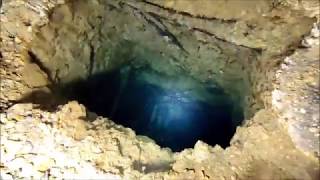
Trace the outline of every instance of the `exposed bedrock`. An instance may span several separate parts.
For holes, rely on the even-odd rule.
[[[157,177],[180,178],[184,177],[205,178],[254,178],[289,178],[312,179],[318,176],[317,158],[319,158],[319,33],[319,1],[272,0],[259,0],[254,3],[249,0],[237,1],[220,1],[200,0],[196,1],[176,0],[107,0],[65,0],[60,1],[50,0],[46,2],[35,0],[26,2],[22,1],[5,0],[1,12],[1,67],[1,105],[4,113],[11,104],[22,102],[31,102],[25,98],[30,96],[34,103],[49,104],[61,98],[61,103],[70,100],[66,97],[60,97],[62,91],[70,86],[73,82],[90,80],[94,76],[119,70],[125,77],[130,71],[147,68],[153,73],[140,74],[139,79],[164,88],[173,88],[190,89],[196,99],[203,100],[213,98],[199,84],[203,83],[213,88],[222,89],[241,110],[244,115],[244,120],[238,128],[228,148],[223,149],[219,146],[212,147],[200,141],[191,149],[176,153],[161,149],[150,140],[146,140],[141,148],[152,149],[165,154],[164,165],[160,164],[161,171],[155,172]],[[114,173],[136,172],[127,177],[137,177],[147,172],[139,169],[136,155],[124,160],[124,155],[119,152],[119,158],[124,165],[113,167],[112,163],[103,165],[102,169],[106,171],[111,168]],[[131,142],[135,142],[140,138],[130,132],[130,142],[125,142],[123,136],[120,141],[126,148]],[[150,159],[162,158],[150,155]],[[117,132],[121,134],[123,126]],[[38,95],[33,92],[43,92]],[[130,148],[126,153],[131,154]]]

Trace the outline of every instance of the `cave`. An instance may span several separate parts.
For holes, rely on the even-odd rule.
[[[199,139],[213,146],[217,144],[225,148],[229,146],[231,138],[244,119],[251,117],[254,112],[262,107],[262,103],[252,97],[251,83],[249,66],[254,63],[261,54],[261,49],[235,45],[219,39],[214,39],[206,31],[195,29],[191,32],[187,26],[179,26],[173,22],[165,23],[161,16],[151,13],[144,13],[129,3],[105,3],[103,8],[110,14],[115,14],[116,19],[111,19],[101,10],[84,25],[85,12],[80,10],[86,3],[72,4],[59,7],[52,12],[50,23],[36,32],[34,42],[29,53],[46,71],[53,83],[54,94],[59,94],[62,99],[75,100],[85,105],[90,111],[111,119],[115,122],[133,129],[139,135],[146,135],[163,147],[168,147],[175,151],[181,151],[187,148],[192,148]],[[76,39],[71,33],[74,29],[69,25],[64,25],[70,10],[73,14],[72,26],[83,25],[85,34]],[[58,36],[56,41],[49,40],[54,36]],[[86,39],[91,34],[90,42]],[[50,52],[53,47],[54,51]]]
[[[52,93],[57,95],[60,99],[80,101],[91,111],[101,116],[107,117],[115,122],[135,130],[138,135],[145,135],[153,139],[163,147],[169,147],[176,152],[193,147],[197,140],[202,140],[213,146],[217,144],[225,148],[229,146],[237,127],[245,123],[244,119],[249,119],[259,110],[264,108],[266,104],[257,94],[263,92],[268,92],[269,87],[265,73],[272,73],[273,68],[279,63],[276,58],[272,61],[263,60],[274,55],[281,49],[290,52],[290,47],[279,44],[278,49],[271,46],[267,53],[262,53],[266,47],[250,47],[246,45],[239,45],[214,36],[210,30],[214,30],[213,25],[219,26],[234,25],[237,21],[229,20],[216,20],[204,26],[193,20],[203,18],[185,13],[179,13],[171,18],[167,19],[172,12],[169,8],[162,11],[156,4],[149,2],[144,5],[131,2],[113,1],[102,3],[92,16],[87,14],[97,7],[94,3],[88,3],[81,1],[77,3],[71,2],[53,9],[50,15],[50,22],[36,31],[29,52],[32,62],[37,63],[42,70],[46,72],[51,82]],[[249,25],[240,31],[243,37],[248,38],[248,32],[256,28]],[[297,28],[297,32],[305,30]]]
[[[230,96],[227,95],[223,89],[214,84],[203,83],[195,80],[187,74],[182,72],[177,77],[167,76],[157,72],[148,67],[143,67],[135,68],[134,66],[126,65],[110,72],[97,74],[90,77],[84,81],[73,82],[68,85],[61,93],[70,100],[76,100],[85,105],[91,111],[113,120],[114,122],[133,129],[139,135],[144,135],[150,137],[158,144],[163,147],[168,147],[174,151],[181,151],[186,148],[191,148],[199,139],[213,146],[218,144],[224,148],[228,146],[237,126],[243,121],[243,111],[238,103],[233,101]]]
[[[1,8],[1,40],[0,61],[1,89],[0,93],[1,155],[1,178],[12,177],[25,179],[60,178],[67,179],[261,179],[318,179],[319,135],[319,80],[319,24],[318,1],[273,0],[241,1],[223,0],[219,1],[207,0],[188,1],[184,0],[85,0],[13,1],[5,0]]]

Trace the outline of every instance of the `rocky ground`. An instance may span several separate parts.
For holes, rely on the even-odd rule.
[[[82,119],[87,117],[85,108],[75,102],[70,102],[56,112],[52,113],[40,110],[31,104],[19,104],[12,107],[5,113],[1,113],[1,177],[4,179],[38,179],[42,178],[55,179],[122,179],[119,175],[125,173],[128,179],[135,177],[139,171],[162,171],[167,169],[172,161],[170,151],[164,150],[160,150],[159,146],[155,146],[151,140],[145,139],[138,140],[132,130],[120,126],[104,118],[100,117],[91,122],[87,122]],[[151,153],[155,155],[153,159],[149,158]],[[160,163],[152,166],[151,162]],[[161,157],[161,160],[157,160],[156,157]]]
[[[271,104],[265,101],[266,105],[242,126],[238,128],[236,133],[231,142],[231,146],[225,149],[218,146],[212,147],[200,141],[191,149],[187,149],[179,153],[173,153],[168,149],[162,149],[149,138],[137,135],[130,129],[115,124],[110,120],[96,115],[87,111],[85,107],[74,101],[49,109],[34,103],[23,103],[19,101],[26,94],[40,89],[48,93],[41,97],[32,97],[43,101],[39,104],[49,103],[56,100],[50,95],[50,89],[46,87],[51,82],[43,67],[39,67],[30,57],[28,44],[32,42],[32,35],[36,26],[41,26],[49,22],[47,12],[65,1],[55,0],[41,1],[5,0],[4,5],[1,9],[1,42],[0,67],[1,82],[0,103],[1,111],[0,118],[1,128],[0,175],[2,179],[140,179],[281,179],[319,179],[319,173],[319,48],[319,21],[313,28],[294,53],[282,58],[270,91]],[[302,11],[303,7],[311,12],[310,17],[318,16],[317,5],[304,1],[299,5],[293,1],[286,1],[294,8]],[[186,7],[183,0],[181,5],[175,5],[178,9]],[[162,6],[172,7],[171,2]],[[193,12],[192,6],[188,6],[188,11]],[[240,42],[245,43],[250,37]],[[216,8],[215,13],[220,11]]]
[[[95,168],[94,162],[87,161],[81,158],[94,159],[97,155],[85,153],[87,152],[102,153],[102,150],[94,145],[93,138],[88,136],[83,142],[77,141],[71,137],[66,135],[67,133],[58,129],[58,114],[44,113],[38,110],[33,110],[31,104],[28,105],[17,105],[13,107],[6,113],[1,115],[1,175],[2,179],[38,179],[42,178],[49,179],[59,178],[70,179],[86,179],[90,178],[97,179],[119,179],[119,176],[111,175]],[[82,151],[74,150],[74,147],[82,147]],[[76,137],[79,138],[81,132],[77,131]],[[82,115],[80,110],[78,115]]]
[[[305,161],[305,156],[293,148],[288,136],[283,133],[280,128],[276,127],[265,118],[263,112],[257,115],[257,120],[252,121],[259,124],[239,128],[237,134],[232,141],[233,146],[224,150],[218,146],[212,147],[200,141],[195,145],[194,149],[187,149],[179,153],[173,153],[168,149],[162,149],[149,138],[141,136],[136,136],[132,130],[115,124],[106,118],[98,117],[93,113],[87,112],[83,106],[74,101],[58,108],[52,113],[32,104],[16,104],[1,114],[1,178],[6,179],[38,179],[42,178],[55,179],[178,179],[281,179],[286,178],[309,179],[316,178],[317,174],[316,162]]]

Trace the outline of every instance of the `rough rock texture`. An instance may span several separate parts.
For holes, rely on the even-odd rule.
[[[137,178],[140,170],[155,174],[168,169],[173,161],[173,157],[169,150],[162,150],[149,139],[136,136],[132,130],[115,124],[111,121],[101,117],[99,117],[91,122],[84,121],[87,117],[85,108],[75,102],[70,102],[54,113],[42,111],[31,104],[18,104],[8,109],[6,113],[1,114],[1,130],[2,134],[1,141],[1,175],[3,178],[11,176],[15,179],[17,178],[28,179],[32,177],[36,179],[48,177],[52,178],[99,179],[120,179],[120,176],[110,174],[124,174],[125,178],[130,179]]]
[[[1,90],[0,94],[1,120],[1,177],[5,179],[50,177],[59,179],[64,178],[80,178],[169,179],[314,179],[319,178],[319,21],[319,1],[277,0],[260,0],[254,3],[250,1],[192,1],[178,0],[110,1],[94,0],[90,1],[56,0],[4,0],[1,9],[1,47],[0,62]],[[33,104],[16,104],[27,95],[40,90],[43,94],[37,94],[30,99],[41,99],[46,105],[57,99],[44,96],[51,93],[51,87],[59,83],[67,83],[79,78],[86,78],[92,74],[116,68],[131,61],[136,66],[148,64],[159,72],[174,75],[181,69],[189,73],[198,80],[213,82],[226,89],[242,101],[246,111],[247,119],[243,126],[239,127],[229,147],[224,150],[218,146],[212,147],[199,141],[193,149],[187,149],[179,153],[172,153],[166,149],[162,149],[151,140],[145,137],[136,136],[132,130],[116,125],[111,121],[88,112],[75,101],[50,112]],[[162,66],[169,63],[173,66]]]
[[[316,161],[305,161],[306,157],[294,147],[287,135],[267,117],[264,117],[267,112],[261,112],[256,115],[256,119],[252,120],[253,125],[249,125],[239,128],[237,134],[233,139],[232,146],[224,150],[218,146],[212,147],[200,141],[196,143],[194,149],[187,149],[179,153],[173,153],[168,149],[162,149],[147,137],[138,136],[130,129],[117,125],[111,121],[86,111],[84,107],[73,101],[59,108],[54,112],[47,112],[32,104],[17,104],[8,109],[5,113],[1,113],[1,177],[6,179],[47,178],[51,179],[70,178],[81,179],[85,178],[96,179],[157,179],[161,178],[170,179],[277,179],[289,178],[308,179],[317,178]]]
[[[81,1],[76,3],[72,3],[56,8],[51,15],[51,20],[49,24],[40,28],[38,32],[35,33],[35,37],[31,46],[31,51],[49,72],[49,75],[53,81],[61,83],[68,83],[80,78],[85,78],[93,74],[103,72],[114,69],[130,61],[136,66],[142,66],[147,64],[157,71],[171,75],[176,75],[180,73],[181,69],[188,72],[196,78],[202,81],[211,81],[217,83],[237,98],[244,102],[246,93],[250,94],[249,82],[247,74],[243,70],[245,65],[253,62],[258,53],[254,50],[245,47],[237,46],[231,43],[208,36],[190,31],[188,27],[160,19],[157,15],[151,15],[143,10],[126,3],[114,1],[107,2],[91,1],[88,3]],[[95,14],[91,14],[94,10]],[[173,66],[166,66],[170,64]]]
[[[280,115],[280,121],[285,127],[292,138],[293,142],[301,149],[305,152],[314,153],[318,158],[320,155],[319,133],[320,127],[319,120],[320,116],[319,81],[320,83],[319,74],[319,48],[320,50],[319,41],[319,26],[315,25],[311,32],[311,34],[302,41],[302,45],[308,48],[301,49],[297,49],[294,54],[285,58],[279,69],[276,73],[276,86],[272,93],[272,101],[273,107]]]
[[[32,104],[19,104],[12,107],[5,114],[1,114],[1,175],[2,179],[35,179],[46,178],[50,179],[54,178],[75,179],[85,178],[104,179],[120,179],[120,177],[112,175],[96,169],[94,164],[88,160],[87,151],[92,151],[98,154],[103,152],[94,143],[92,139],[89,135],[81,142],[73,139],[70,131],[81,133],[85,124],[83,121],[76,123],[73,121],[81,121],[76,119],[71,120],[66,117],[73,118],[78,116],[82,116],[85,112],[81,106],[76,106],[71,103],[55,115],[35,109]],[[72,121],[73,127],[64,128],[64,130],[58,129],[64,123],[72,123],[68,121]],[[64,111],[72,109],[72,113]],[[88,158],[95,158],[94,154]],[[67,119],[62,120],[61,116]]]

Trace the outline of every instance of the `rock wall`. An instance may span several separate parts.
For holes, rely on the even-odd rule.
[[[6,137],[14,136],[11,128],[18,130],[23,129],[18,121],[29,124],[34,123],[35,132],[53,128],[48,119],[62,119],[54,123],[53,131],[62,136],[71,138],[75,148],[72,152],[67,148],[65,155],[72,156],[86,150],[80,140],[92,132],[93,145],[95,141],[106,149],[112,147],[116,148],[102,154],[105,161],[99,164],[94,159],[89,166],[98,169],[89,173],[94,175],[106,172],[119,176],[130,178],[156,178],[235,179],[317,179],[319,175],[318,159],[319,155],[319,115],[319,74],[317,69],[319,60],[319,24],[313,24],[319,21],[319,1],[273,0],[260,0],[254,3],[250,1],[210,1],[158,0],[130,1],[115,0],[111,1],[93,0],[87,1],[57,0],[41,1],[5,0],[1,9],[1,49],[0,60],[1,90],[0,95],[1,119]],[[85,113],[81,118],[77,115],[80,104],[73,103],[60,107],[57,112],[49,112],[33,105],[16,105],[9,110],[8,107],[19,102],[24,96],[37,90],[50,94],[49,87],[61,83],[65,83],[103,71],[108,71],[131,62],[136,66],[147,63],[159,72],[173,75],[178,74],[180,70],[186,71],[198,80],[217,83],[242,100],[248,117],[244,125],[238,128],[230,146],[224,150],[218,146],[211,147],[199,141],[193,149],[187,149],[180,153],[173,154],[142,137],[146,151],[145,161],[137,160],[136,151],[137,146],[129,143],[137,142],[139,138],[124,128],[104,119],[105,123],[94,128],[98,118]],[[5,161],[1,161],[1,176],[10,175],[25,178],[31,177],[14,168],[11,163],[16,163],[7,152],[13,152],[14,156],[19,153],[13,150],[14,142],[10,141],[1,141],[1,153],[6,155]],[[165,164],[148,166],[150,160],[160,161],[156,154],[164,153]],[[27,131],[18,133],[26,135],[26,139],[12,141],[37,143]],[[82,166],[75,166],[74,173],[80,174]],[[57,166],[53,163],[49,163],[48,170]],[[45,171],[34,169],[45,177]],[[48,103],[51,98],[46,98],[38,97]],[[36,150],[26,154],[30,155],[41,152]],[[79,162],[83,165],[82,161],[86,157],[80,157]],[[120,149],[115,139],[124,147]],[[40,115],[31,116],[32,112],[36,112]],[[100,139],[111,139],[107,143]],[[167,63],[173,66],[162,66]],[[45,132],[44,137],[50,137]],[[53,147],[55,152],[59,147]]]
[[[49,24],[42,27],[36,32],[31,47],[31,51],[45,68],[49,71],[49,76],[54,82],[67,83],[79,78],[85,78],[95,73],[109,71],[131,61],[135,64],[148,63],[156,70],[168,74],[179,74],[178,68],[190,73],[194,78],[204,82],[211,82],[219,85],[244,106],[246,117],[251,117],[254,112],[266,105],[266,97],[270,96],[271,81],[278,61],[274,56],[280,56],[286,53],[300,41],[303,35],[307,33],[313,22],[312,18],[305,17],[294,11],[289,11],[290,16],[279,16],[288,11],[262,1],[254,6],[257,11],[251,12],[248,7],[249,2],[236,3],[232,5],[238,8],[232,15],[222,11],[218,11],[214,14],[199,14],[191,9],[179,10],[182,1],[175,1],[177,9],[157,4],[162,1],[151,2],[147,1],[138,2],[132,1],[92,1],[88,2],[84,1],[75,2],[71,1],[67,4],[52,10]],[[239,16],[241,7],[246,7],[241,14],[250,14]],[[216,7],[214,3],[206,2],[209,7]],[[228,6],[228,3],[218,3],[219,6]],[[266,14],[257,15],[260,11]],[[167,64],[171,64],[174,68],[170,68]],[[196,3],[193,7],[201,6]],[[293,31],[288,31],[295,27]]]
[[[53,10],[51,17],[52,19],[49,24],[41,28],[35,33],[35,37],[31,46],[32,52],[50,72],[49,75],[56,83],[67,83],[80,78],[85,78],[93,74],[109,71],[119,67],[131,61],[136,66],[143,64],[148,64],[157,71],[166,74],[179,76],[181,70],[187,71],[196,78],[202,81],[211,81],[217,83],[232,94],[237,95],[235,98],[243,98],[245,94],[250,90],[246,73],[242,70],[244,65],[240,65],[242,61],[247,62],[250,58],[255,59],[256,53],[245,47],[238,47],[230,43],[214,40],[217,45],[205,42],[201,42],[196,36],[185,27],[179,27],[171,25],[164,25],[161,20],[146,13],[130,5],[119,2],[111,4],[103,2],[97,4],[93,1],[88,4],[83,1],[75,3],[70,3]],[[91,13],[93,10],[95,14]]]

